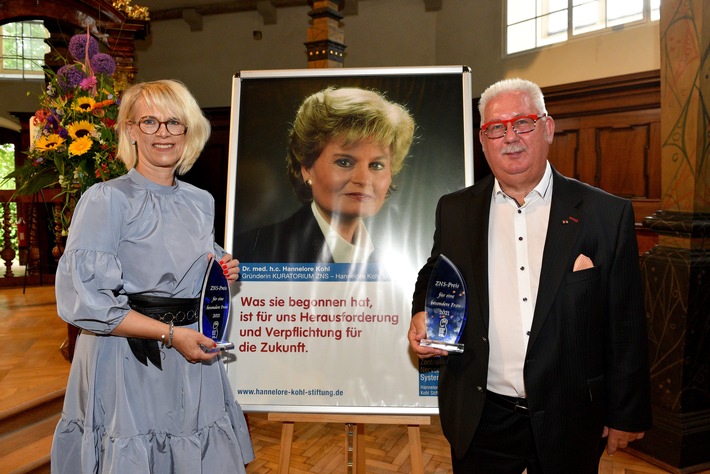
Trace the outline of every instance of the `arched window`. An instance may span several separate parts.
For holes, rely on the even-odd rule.
[[[0,26],[0,36],[2,40],[0,44],[0,78],[25,79],[44,79],[43,70],[45,53],[49,52],[49,47],[44,40],[50,36],[41,19],[4,24]]]

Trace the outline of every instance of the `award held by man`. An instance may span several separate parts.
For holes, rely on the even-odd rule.
[[[216,344],[216,348],[203,348],[207,352],[221,351],[234,349],[234,344],[224,340],[229,320],[231,295],[229,289],[229,283],[218,261],[211,257],[208,265],[202,288],[199,323],[199,331],[206,336],[214,340]]]
[[[425,305],[427,338],[421,340],[420,345],[444,350],[449,352],[460,353],[464,352],[464,345],[459,342],[466,321],[467,307],[467,299],[465,283],[461,273],[447,257],[440,255],[436,262],[428,284],[427,297]]]

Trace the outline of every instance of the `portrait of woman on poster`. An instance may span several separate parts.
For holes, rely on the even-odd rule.
[[[401,171],[413,140],[415,125],[412,116],[402,105],[388,101],[382,94],[372,90],[350,87],[329,87],[306,97],[298,109],[289,135],[286,168],[294,193],[304,205],[285,220],[237,235],[235,239],[236,252],[242,262],[263,262],[368,263],[377,261],[377,252],[364,221],[379,212],[388,196],[395,188],[393,177]]]
[[[62,319],[80,328],[67,386],[63,410],[54,435],[51,453],[51,473],[185,473],[190,472],[245,473],[245,465],[254,458],[247,422],[232,392],[220,354],[208,350],[215,342],[198,331],[199,297],[210,254],[219,261],[230,284],[238,279],[238,261],[214,242],[215,201],[209,193],[177,178],[192,167],[210,136],[210,124],[186,86],[173,80],[138,83],[124,92],[117,119],[118,155],[129,171],[125,175],[92,186],[81,196],[72,219],[65,251],[59,262],[55,282],[58,314]]]

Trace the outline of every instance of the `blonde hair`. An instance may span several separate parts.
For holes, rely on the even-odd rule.
[[[310,168],[328,144],[334,140],[342,140],[346,146],[369,139],[390,150],[391,156],[391,172],[394,177],[401,170],[413,140],[415,124],[411,115],[402,105],[388,101],[383,94],[370,90],[358,88],[339,88],[329,87],[307,97],[302,103],[297,112],[289,137],[288,153],[286,158],[288,175],[295,193],[302,201],[310,201],[312,197],[311,189],[303,183],[301,168]]]
[[[121,99],[116,126],[119,138],[117,156],[125,163],[127,170],[135,167],[139,159],[137,150],[127,130],[128,121],[140,119],[133,116],[138,101],[143,99],[148,107],[160,110],[182,122],[186,126],[185,147],[176,167],[176,173],[181,175],[189,171],[199,156],[210,135],[211,129],[210,124],[193,96],[184,84],[175,80],[156,80],[158,81],[145,82],[134,85],[125,91]]]

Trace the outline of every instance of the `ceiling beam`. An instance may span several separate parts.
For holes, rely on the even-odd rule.
[[[153,6],[150,10],[150,21],[158,21],[184,18],[183,10],[194,10],[195,13],[203,16],[210,15],[252,11],[256,10],[262,17],[265,24],[276,24],[277,8],[304,6],[309,6],[309,0],[232,0],[203,4],[196,4],[188,7],[159,9]],[[340,12],[344,16],[358,16],[359,0],[344,0],[344,5]],[[441,0],[424,0],[426,11],[436,11],[441,9]]]
[[[425,11],[427,12],[431,12],[440,11],[442,8],[443,0],[424,0],[425,7]]]
[[[201,15],[206,15],[225,14],[239,12],[256,11],[261,0],[231,0],[204,4],[197,4],[189,7]],[[181,8],[171,8],[159,10],[151,7],[150,14],[151,21],[156,21],[178,19],[182,18],[182,11],[188,7]],[[285,7],[308,6],[308,0],[268,0],[274,9]]]
[[[262,18],[264,25],[277,24],[277,10],[275,6],[271,0],[257,0],[256,7],[258,12]]]
[[[359,5],[358,4],[359,0],[345,0],[344,5],[340,11],[341,15],[346,16],[357,16],[359,12],[358,9]]]
[[[190,8],[182,10],[182,17],[185,22],[189,25],[191,32],[202,31],[202,15],[193,8]]]

